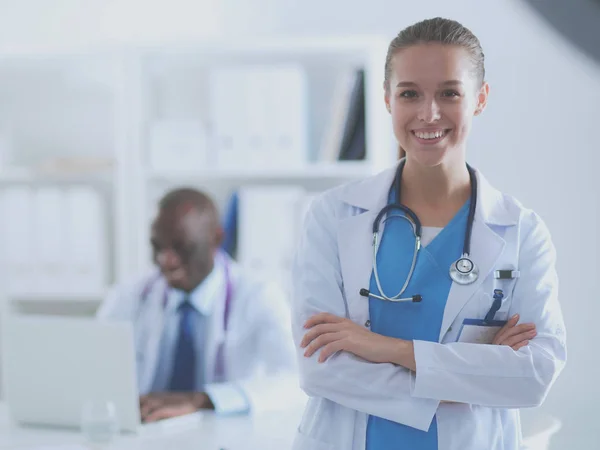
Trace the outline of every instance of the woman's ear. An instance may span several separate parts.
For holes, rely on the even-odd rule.
[[[384,95],[384,100],[386,108],[389,113],[391,113],[390,98],[390,93],[388,89],[387,88],[385,80],[383,83]]]
[[[479,91],[477,97],[477,105],[474,112],[474,115],[479,115],[484,111],[487,104],[487,100],[489,95],[489,84],[486,82],[484,82]]]

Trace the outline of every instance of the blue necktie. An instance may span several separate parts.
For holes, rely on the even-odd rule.
[[[169,391],[187,392],[194,391],[196,386],[196,356],[195,347],[196,335],[195,324],[197,312],[187,298],[178,308],[178,312],[180,317],[179,332],[176,343],[175,354],[169,387]]]

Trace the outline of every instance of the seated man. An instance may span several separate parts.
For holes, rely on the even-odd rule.
[[[204,194],[192,189],[179,189],[169,193],[160,201],[157,215],[151,227],[151,242],[154,260],[159,270],[155,273],[114,289],[99,309],[98,318],[133,321],[137,356],[138,384],[142,396],[140,400],[142,419],[147,422],[189,413],[201,409],[213,409],[227,413],[283,407],[300,392],[295,374],[295,357],[288,306],[283,294],[275,286],[259,282],[248,275],[220,249],[223,233],[214,203]]]

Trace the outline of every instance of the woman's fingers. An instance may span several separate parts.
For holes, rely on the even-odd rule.
[[[530,331],[534,331],[536,329],[535,324],[532,323],[506,326],[510,324],[507,323],[497,334],[493,340],[493,344],[501,345],[510,337],[522,333]]]
[[[335,315],[328,313],[320,313],[311,317],[305,322],[304,327],[308,329],[320,324],[327,323],[338,323],[344,321],[345,319]]]
[[[518,351],[519,349],[528,345],[529,343],[529,341],[527,340],[525,341],[523,341],[513,346],[512,345],[512,349],[515,351]]]
[[[510,329],[498,340],[498,344],[501,345],[505,344],[506,341],[512,337],[521,334],[536,331],[536,328],[534,324],[520,324]]]
[[[313,355],[317,351],[321,348],[335,341],[339,340],[344,336],[339,332],[335,332],[333,333],[329,333],[323,334],[314,339],[307,347],[304,354],[305,357],[309,357]]]
[[[498,345],[504,345],[512,347],[524,341],[528,341],[532,339],[536,336],[537,332],[534,330],[530,330],[524,332],[513,335],[508,337],[502,342]]]
[[[319,356],[318,361],[320,363],[324,362],[331,356],[337,352],[344,350],[344,343],[342,339],[336,340],[330,343],[323,348]]]
[[[336,332],[339,328],[339,324],[326,323],[328,324],[323,324],[317,325],[311,328],[304,336],[299,347],[304,348],[319,336],[328,333]]]
[[[495,337],[493,341],[493,344],[498,344],[499,340],[502,339],[505,334],[517,324],[519,319],[519,315],[515,314],[514,316],[510,318],[507,322],[498,332]]]

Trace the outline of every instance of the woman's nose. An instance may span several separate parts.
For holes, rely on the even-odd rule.
[[[419,111],[418,119],[423,122],[428,123],[432,123],[440,119],[441,115],[440,114],[440,109],[438,104],[435,99],[430,99],[432,100],[424,101]]]

